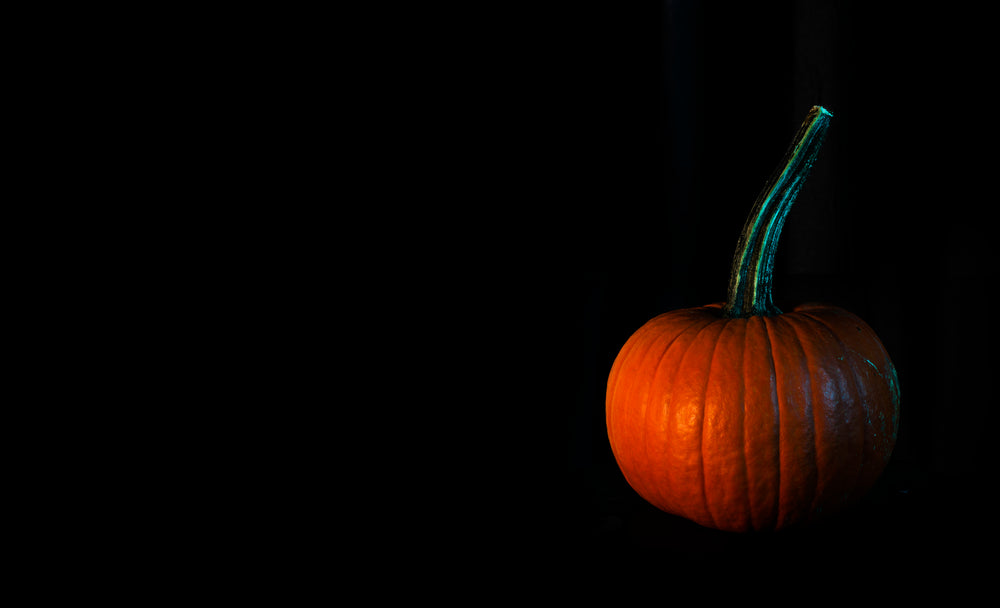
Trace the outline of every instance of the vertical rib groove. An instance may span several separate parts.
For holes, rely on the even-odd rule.
[[[817,387],[817,383],[813,377],[813,358],[809,354],[807,348],[800,335],[795,323],[788,320],[786,314],[783,319],[791,328],[796,341],[805,361],[805,368],[809,383],[810,391],[807,401],[809,410],[809,415],[805,417],[812,421],[812,435],[813,461],[815,472],[815,481],[809,511],[813,513],[820,491],[820,481],[821,477],[820,464],[820,456],[818,442],[818,426],[816,422],[815,394]]]
[[[753,488],[750,475],[750,467],[747,454],[748,435],[747,428],[747,418],[748,384],[755,379],[747,377],[746,367],[748,346],[750,339],[752,319],[747,319],[745,323],[744,331],[743,350],[741,362],[743,390],[741,427],[742,437],[742,453],[744,469],[744,476],[746,484],[748,511],[751,528],[756,528],[756,520],[754,511]]]
[[[771,394],[775,417],[775,431],[777,435],[774,439],[777,446],[777,464],[776,468],[777,474],[775,505],[777,506],[774,523],[775,528],[781,520],[781,485],[782,481],[781,466],[781,451],[782,447],[781,434],[781,414],[778,396],[778,381],[772,345],[770,317],[760,317],[765,329],[764,336],[768,349],[768,359],[771,365],[772,387]]]
[[[707,478],[705,468],[704,439],[705,431],[706,408],[708,387],[710,386],[712,373],[716,354],[721,337],[721,330],[720,334],[716,336],[712,346],[712,353],[709,359],[709,367],[704,386],[700,396],[702,408],[701,413],[701,427],[699,451],[701,458],[701,479],[702,493],[705,509],[713,523],[713,527],[718,528],[718,524],[712,511],[709,505],[707,494]],[[726,321],[723,319],[723,330],[724,331]]]
[[[702,510],[707,511],[707,507],[704,503],[704,493],[702,488],[701,496],[702,500],[700,506],[694,502],[698,499],[691,493],[683,492],[677,497],[679,502],[678,506],[682,516],[695,521],[703,519],[700,515]],[[678,352],[679,356],[674,378],[679,386],[684,386],[680,375],[691,352],[693,347],[700,344],[702,333],[714,324],[715,319],[702,326],[684,348],[683,352]],[[672,411],[669,427],[670,431],[670,440],[679,439],[672,434],[677,432],[676,425],[677,421]],[[684,478],[680,483],[695,485],[696,480]],[[689,402],[698,396],[685,394],[683,398]],[[703,440],[699,437],[699,444]],[[689,447],[693,452],[693,446]]]

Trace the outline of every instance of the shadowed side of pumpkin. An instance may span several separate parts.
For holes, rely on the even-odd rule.
[[[828,516],[860,499],[883,471],[895,442],[899,416],[899,388],[893,364],[877,336],[860,318],[845,310],[827,305],[803,305],[783,314],[771,300],[771,278],[775,250],[784,220],[816,156],[832,115],[823,108],[813,107],[781,163],[756,201],[736,248],[727,302],[666,313],[649,321],[632,335],[616,358],[609,377],[606,400],[606,420],[612,451],[628,483],[646,500],[661,509],[713,528],[735,531],[779,529]]]

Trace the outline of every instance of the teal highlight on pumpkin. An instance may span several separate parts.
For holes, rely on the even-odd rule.
[[[757,198],[741,234],[733,261],[727,300],[724,310],[727,317],[773,316],[782,313],[773,303],[771,285],[776,249],[786,217],[810,171],[824,140],[833,114],[821,106],[813,106],[800,127],[777,169],[772,175]]]

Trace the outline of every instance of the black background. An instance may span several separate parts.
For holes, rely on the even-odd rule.
[[[484,156],[492,177],[477,187],[484,197],[501,193],[491,215],[501,229],[501,260],[487,272],[488,298],[498,302],[515,331],[497,340],[509,345],[505,381],[534,386],[503,406],[537,441],[505,436],[513,475],[506,493],[531,545],[590,564],[636,559],[682,563],[742,561],[758,556],[790,566],[848,553],[877,551],[882,564],[933,568],[993,546],[989,498],[994,480],[993,314],[993,138],[990,96],[994,51],[985,10],[933,8],[897,11],[882,3],[834,2],[701,3],[700,2],[582,3],[513,15],[497,57],[502,71],[487,107],[503,150]],[[867,321],[882,339],[898,370],[902,395],[900,434],[891,462],[878,484],[857,508],[817,527],[775,534],[734,535],[709,530],[655,510],[630,490],[617,468],[604,431],[605,380],[620,347],[643,322],[665,311],[723,300],[735,241],[758,191],[778,162],[810,106],[821,104],[834,114],[824,148],[785,225],[775,264],[775,302],[784,309],[805,301],[823,301],[846,308]]]

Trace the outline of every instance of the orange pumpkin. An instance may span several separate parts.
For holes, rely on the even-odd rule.
[[[774,252],[783,221],[821,145],[832,114],[814,106],[778,169],[763,190],[746,224],[734,260],[727,302],[665,313],[647,322],[624,344],[613,365],[607,385],[606,420],[610,443],[618,464],[631,487],[656,507],[712,528],[734,531],[778,529],[828,516],[861,498],[885,467],[894,446],[899,418],[899,388],[893,363],[874,331],[857,316],[834,306],[804,305],[784,314],[772,304],[770,284]]]

